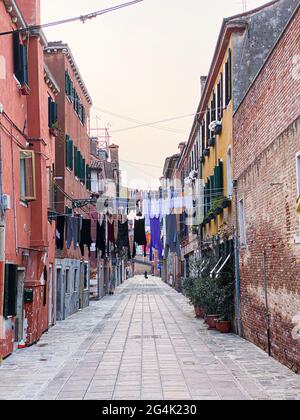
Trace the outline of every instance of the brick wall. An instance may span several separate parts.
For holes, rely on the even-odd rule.
[[[296,155],[300,150],[300,68],[296,66],[300,61],[300,13],[299,9],[234,116],[234,175],[238,182],[239,199],[245,200],[247,246],[240,249],[241,303],[243,332],[245,337],[266,350],[267,346],[266,323],[265,277],[268,283],[267,292],[271,316],[271,341],[272,355],[295,371],[300,372],[300,340],[293,339],[292,334],[295,325],[292,318],[300,314],[300,244],[295,244],[295,238],[299,233],[299,215],[296,211],[297,189],[296,166]]]

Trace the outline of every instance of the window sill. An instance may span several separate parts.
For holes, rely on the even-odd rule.
[[[294,244],[296,245],[300,245],[300,233],[294,236]]]

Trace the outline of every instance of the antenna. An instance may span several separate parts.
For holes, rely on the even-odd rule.
[[[246,12],[247,10],[247,0],[242,0],[243,12]]]

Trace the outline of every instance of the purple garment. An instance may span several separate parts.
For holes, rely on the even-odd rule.
[[[155,217],[150,219],[151,242],[150,247],[150,261],[153,261],[153,249],[157,250],[159,254],[159,260],[163,259],[162,258],[162,247],[161,234],[160,223],[160,219],[159,217]]]

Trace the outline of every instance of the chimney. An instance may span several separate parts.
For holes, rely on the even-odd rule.
[[[18,1],[18,6],[21,11],[24,18],[28,26],[29,25],[39,25],[41,22],[41,17],[40,0],[21,0],[23,1]]]
[[[97,157],[97,153],[98,139],[96,138],[90,138],[90,154],[91,154],[96,157]]]
[[[184,149],[186,145],[186,142],[181,142],[178,147],[180,152],[180,154],[182,154]]]
[[[119,146],[114,144],[110,146],[109,145],[111,161],[117,167],[119,167]]]
[[[206,85],[207,80],[207,76],[202,76],[200,77],[201,91],[201,97],[203,93]]]

